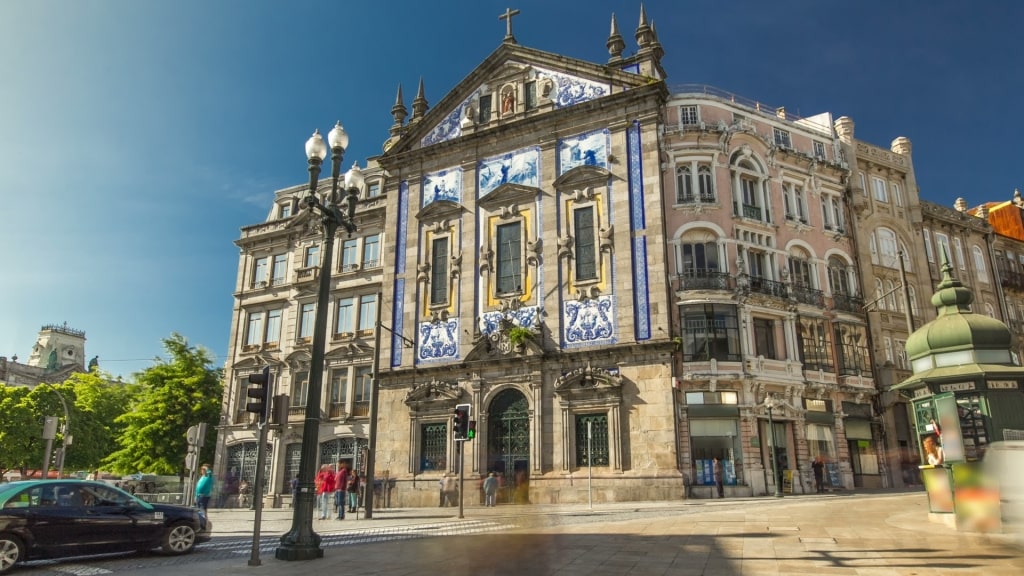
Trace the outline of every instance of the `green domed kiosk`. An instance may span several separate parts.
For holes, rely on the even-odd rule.
[[[907,340],[906,351],[911,362],[913,376],[893,387],[911,400],[922,464],[921,471],[929,498],[930,511],[949,523],[956,522],[959,527],[977,528],[978,519],[967,511],[986,507],[973,499],[986,492],[985,499],[991,500],[991,495],[982,484],[978,462],[991,442],[1013,438],[1024,429],[1024,369],[1011,352],[1011,333],[1002,321],[971,312],[972,292],[954,277],[947,256],[943,253],[942,272],[943,276],[930,302],[937,308],[938,317],[915,331]]]

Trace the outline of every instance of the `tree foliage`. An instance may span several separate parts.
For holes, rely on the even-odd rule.
[[[117,440],[119,448],[104,460],[104,465],[118,473],[144,472],[158,474],[183,474],[185,456],[187,452],[186,432],[190,426],[202,422],[208,422],[208,436],[202,456],[205,462],[212,455],[216,432],[215,424],[219,421],[222,390],[220,370],[212,367],[210,353],[204,348],[191,346],[183,336],[176,333],[162,342],[170,357],[169,361],[160,360],[156,365],[137,374],[138,397],[131,409],[117,418],[115,422],[123,427]]]
[[[23,472],[30,468],[40,467],[42,457],[41,420],[32,410],[27,400],[30,389],[26,387],[0,385],[0,448],[0,472],[14,469]]]

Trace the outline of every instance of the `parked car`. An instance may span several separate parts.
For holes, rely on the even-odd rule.
[[[146,502],[120,489],[102,482],[79,480],[30,480],[0,484],[0,573],[5,572],[19,562],[36,559],[65,557],[125,551],[147,551],[158,547],[168,554],[183,554],[192,551],[196,544],[211,539],[212,524],[201,510],[180,506]]]

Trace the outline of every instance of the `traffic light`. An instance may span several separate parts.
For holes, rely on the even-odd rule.
[[[260,374],[252,374],[248,376],[249,387],[247,388],[246,395],[248,399],[246,406],[246,411],[257,415],[257,421],[262,424],[266,422],[268,417],[268,406],[270,398],[271,379],[269,366],[264,368]]]
[[[470,420],[468,424],[468,428],[466,438],[467,440],[471,440],[475,438],[476,432],[476,420]]]
[[[454,415],[454,439],[466,439],[469,428],[470,404],[460,404],[455,407]]]

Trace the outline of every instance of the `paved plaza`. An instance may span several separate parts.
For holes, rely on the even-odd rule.
[[[1024,550],[1012,546],[1007,536],[961,533],[941,523],[928,522],[926,495],[916,493],[806,496],[649,503],[628,503],[587,506],[532,506],[466,507],[463,520],[453,508],[378,510],[374,519],[314,520],[314,527],[324,538],[324,559],[287,563],[274,558],[275,537],[291,526],[291,510],[266,510],[262,525],[261,566],[250,566],[252,512],[243,510],[211,510],[218,538],[187,557],[127,559],[106,567],[111,571],[152,576],[178,575],[185,571],[209,576],[246,574],[256,576],[314,573],[324,574],[467,575],[513,574],[583,576],[632,574],[643,575],[775,575],[798,574],[902,575],[982,574],[1015,576],[1024,573]]]

